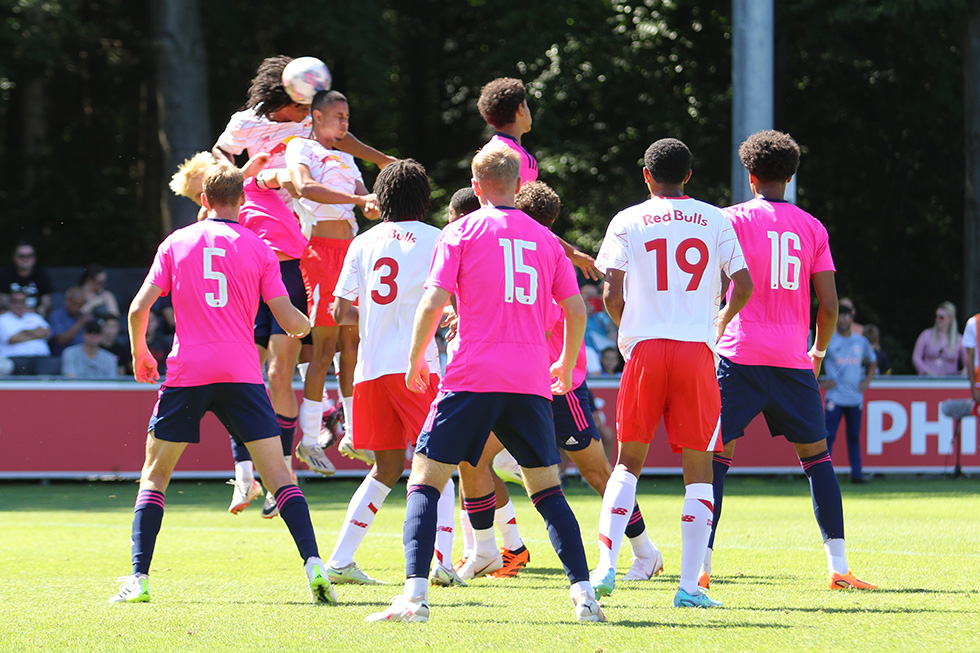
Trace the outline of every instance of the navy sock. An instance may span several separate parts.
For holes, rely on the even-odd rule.
[[[535,507],[544,519],[554,549],[561,561],[566,575],[572,584],[587,580],[589,576],[589,570],[578,523],[564,496],[560,486],[555,486],[536,493],[530,497]]]
[[[133,574],[148,574],[157,536],[160,530],[165,506],[165,497],[163,493],[153,490],[139,490],[135,504],[131,538],[132,544]]]
[[[715,454],[712,461],[713,475],[713,483],[714,505],[711,530],[708,543],[708,548],[713,548],[714,539],[717,526],[720,520],[726,475],[732,464],[732,459],[719,454]]]
[[[645,530],[645,524],[641,513],[638,504],[635,504],[629,521],[627,524],[625,531],[625,536],[628,538],[632,538],[641,535]]]
[[[276,413],[277,422],[279,426],[283,452],[284,457],[292,455],[295,432],[298,421],[298,416],[290,417],[285,417]]]
[[[496,504],[496,500],[495,493],[491,492],[490,494],[483,497],[473,499],[463,498],[463,506],[469,517],[472,527],[476,530],[485,530],[493,527]]]
[[[406,578],[427,578],[428,576],[434,549],[438,514],[437,508],[440,491],[432,486],[415,484],[408,488],[405,524],[403,530],[403,541],[406,560]]]
[[[814,513],[824,539],[844,539],[844,525],[841,492],[829,452],[825,451],[820,454],[806,458],[800,458],[801,465],[810,482]]]
[[[318,549],[306,499],[301,490],[295,485],[291,484],[280,487],[275,493],[276,504],[279,509],[279,513],[291,534],[298,549],[300,555],[304,562],[311,557],[319,557]]]

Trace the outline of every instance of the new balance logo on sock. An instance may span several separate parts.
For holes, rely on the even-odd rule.
[[[349,523],[354,526],[355,526],[366,529],[368,528],[368,524],[363,522],[358,521],[355,519],[351,519]]]
[[[682,515],[682,522],[693,522],[695,521],[696,517],[692,515]]]
[[[453,533],[453,527],[451,526],[438,526],[437,529],[438,532],[444,532]]]
[[[609,512],[613,514],[622,516],[627,514],[630,512],[628,509],[620,507],[612,507]]]

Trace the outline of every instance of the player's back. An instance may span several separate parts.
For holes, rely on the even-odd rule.
[[[538,166],[535,157],[514,137],[498,131],[488,142],[487,145],[495,143],[502,144],[515,151],[521,157],[521,162],[520,177],[523,183],[529,183],[537,180],[538,176]]]
[[[620,346],[626,357],[638,342],[649,339],[663,339],[714,344],[714,326],[720,302],[722,269],[736,271],[743,268],[738,242],[729,222],[717,207],[688,197],[670,198],[654,197],[616,215],[610,223],[597,262],[601,270],[611,268],[625,270],[624,291],[625,306],[620,326]]]
[[[287,144],[292,138],[308,136],[313,121],[309,117],[300,122],[276,122],[258,115],[253,108],[234,113],[217,141],[217,146],[235,156],[247,150],[249,157],[264,152],[271,155],[267,168],[280,168],[285,167],[284,157]]]
[[[511,208],[483,208],[453,223],[444,229],[428,283],[456,293],[459,316],[458,349],[447,369],[443,387],[452,390],[516,392],[551,397],[549,368],[550,364],[545,334],[550,329],[551,299],[562,301],[579,292],[573,271],[558,241],[550,231],[522,212]]]
[[[276,257],[270,248],[253,233],[236,222],[208,219],[175,231],[161,245],[147,279],[171,295],[176,325],[173,349],[168,359],[167,386],[189,386],[220,382],[239,382],[262,383],[262,377],[254,344],[253,324],[261,293],[266,300],[285,293]]]
[[[834,270],[826,229],[817,219],[791,203],[757,198],[725,209],[738,236],[754,286],[753,294],[749,301],[730,323],[718,345],[718,353],[740,364],[808,369],[812,365],[807,355],[807,340],[810,322],[810,277],[815,273]]]
[[[373,379],[386,374],[404,373],[407,369],[415,311],[424,293],[425,283],[440,230],[434,226],[418,221],[382,222],[355,238],[351,245],[338,286],[338,296],[358,300],[359,353],[355,374],[355,382]],[[438,372],[438,352],[434,342],[430,342],[425,356],[431,371]]]

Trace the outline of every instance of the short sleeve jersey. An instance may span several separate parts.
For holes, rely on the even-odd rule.
[[[265,117],[259,116],[253,108],[234,113],[216,143],[220,149],[237,156],[246,150],[250,156],[263,152],[270,154],[269,168],[285,168],[285,155],[287,143],[294,138],[307,136],[311,131],[312,120],[309,116],[301,122],[275,122]]]
[[[298,221],[292,212],[282,200],[276,190],[268,189],[261,189],[257,186],[255,178],[251,177],[245,181],[244,190],[246,200],[241,209],[239,222],[255,233],[275,251],[293,259],[300,259],[309,242],[303,234]]]
[[[561,355],[564,345],[564,328],[565,322],[563,310],[557,303],[553,303],[553,316],[555,320],[551,328],[548,342],[549,350],[549,358],[552,363],[557,362]],[[573,390],[581,385],[587,376],[587,349],[583,341],[578,355],[573,373],[573,377],[571,389]]]
[[[827,231],[817,219],[789,202],[757,198],[725,209],[741,244],[754,286],[752,297],[730,323],[718,344],[717,353],[739,364],[771,366],[798,369],[808,369],[813,366],[806,352],[810,321],[810,278],[815,273],[834,270]]]
[[[354,239],[347,252],[334,295],[358,303],[358,326],[360,338],[357,363],[354,372],[354,382],[359,383],[390,374],[406,373],[408,366],[415,312],[424,292],[424,286],[440,230],[422,221],[382,222]],[[434,342],[430,342],[425,355],[430,371],[439,373],[438,351]]]
[[[356,192],[358,182],[363,182],[362,175],[351,155],[341,151],[327,148],[315,140],[304,138],[291,140],[286,149],[286,166],[292,168],[301,165],[308,167],[313,179],[330,189],[352,194]],[[358,228],[353,204],[324,204],[300,197],[294,204],[303,223],[313,223],[323,220],[348,220],[355,234]]]
[[[253,326],[260,296],[267,302],[276,297],[286,295],[277,258],[271,249],[252,232],[238,223],[208,219],[174,231],[160,246],[146,279],[171,295],[177,331],[167,363],[166,387],[185,387],[227,382],[262,383],[263,379],[254,340]]]
[[[521,162],[520,178],[523,183],[529,183],[537,180],[538,176],[538,168],[536,159],[532,154],[519,143],[517,139],[507,134],[497,132],[488,143],[501,143],[514,150],[520,156]]]
[[[442,391],[500,392],[537,395],[551,399],[550,358],[545,334],[553,324],[552,299],[560,302],[579,292],[574,272],[557,239],[550,231],[519,210],[509,207],[487,207],[474,212],[447,226],[440,235],[426,287],[436,286],[456,295],[459,317],[458,348],[448,366],[440,387]]]
[[[633,348],[640,340],[665,339],[688,342],[703,342],[714,349],[716,323],[721,297],[721,272],[729,276],[745,267],[741,248],[731,224],[717,207],[685,196],[674,198],[655,197],[620,212],[611,221],[599,251],[596,264],[601,271],[615,269],[625,272],[624,287],[625,306],[619,330],[619,347],[625,359],[629,358]]]
[[[869,342],[862,335],[854,334],[845,337],[835,331],[828,346],[823,365],[823,369],[827,376],[835,382],[835,387],[826,390],[826,400],[844,406],[860,406],[863,402],[863,397],[858,387],[860,383],[866,375],[865,367],[876,360],[876,355]]]
[[[974,350],[974,360],[968,363],[972,364],[974,369],[980,367],[980,348],[978,348],[977,327],[977,316],[975,315],[967,320],[962,338],[962,344],[964,348],[970,348]]]

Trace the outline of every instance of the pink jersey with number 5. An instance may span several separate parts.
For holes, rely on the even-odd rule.
[[[757,198],[725,209],[742,246],[754,287],[751,299],[729,324],[717,347],[717,353],[739,364],[772,366],[808,370],[813,366],[807,354],[807,343],[810,321],[810,276],[816,273],[835,270],[826,229],[816,218],[789,202]]]
[[[730,223],[717,207],[685,196],[674,198],[655,197],[620,212],[611,220],[595,263],[602,272],[611,269],[625,271],[624,289],[625,307],[619,330],[619,347],[625,358],[629,358],[633,348],[640,340],[665,339],[688,342],[704,342],[714,350],[715,326],[721,298],[721,271],[730,276],[745,267],[739,242]]]
[[[286,294],[278,261],[271,248],[250,230],[236,222],[208,219],[175,231],[160,245],[146,280],[172,295],[176,332],[167,364],[165,385],[169,387],[185,387],[228,382],[263,383],[253,331],[254,321],[260,296],[266,301]]]
[[[579,292],[573,269],[556,237],[546,228],[519,210],[508,207],[487,207],[474,212],[447,226],[440,235],[426,286],[436,286],[456,295],[459,318],[458,348],[448,366],[440,386],[441,391],[505,392],[552,397],[549,371],[551,362],[545,335],[553,325],[552,299],[561,302]]]

